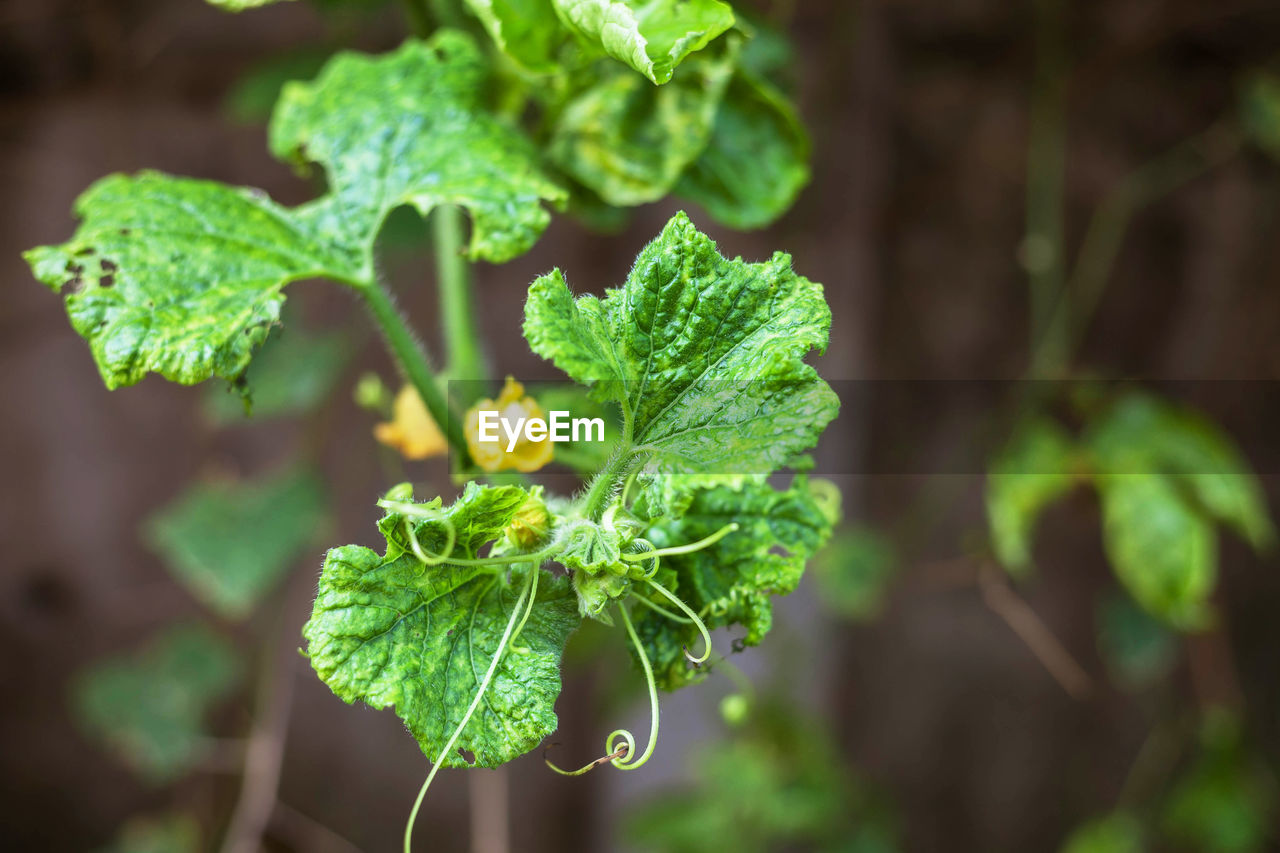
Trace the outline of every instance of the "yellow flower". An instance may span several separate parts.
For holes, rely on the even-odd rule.
[[[419,460],[443,454],[447,451],[447,440],[431,416],[417,391],[411,386],[405,385],[394,399],[392,421],[374,425],[374,436],[377,441],[396,450],[408,459]]]
[[[526,473],[536,471],[551,461],[553,453],[552,444],[548,439],[530,441],[522,429],[514,446],[508,451],[509,437],[500,426],[497,441],[480,441],[479,422],[481,411],[498,411],[500,419],[514,426],[520,419],[545,418],[545,413],[533,397],[525,396],[523,385],[509,376],[497,399],[482,399],[466,413],[464,433],[471,457],[482,470],[492,473],[512,469]]]

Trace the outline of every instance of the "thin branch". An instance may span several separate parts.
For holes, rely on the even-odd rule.
[[[1072,698],[1082,700],[1088,697],[1093,689],[1092,679],[1070,654],[1029,605],[1011,589],[1003,574],[994,564],[985,563],[980,570],[979,583],[985,603],[995,613],[1003,619],[1049,673]]]

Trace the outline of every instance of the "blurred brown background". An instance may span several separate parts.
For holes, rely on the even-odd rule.
[[[134,646],[162,623],[202,612],[138,541],[137,524],[202,470],[256,473],[289,454],[302,429],[276,423],[216,432],[201,418],[199,392],[153,380],[108,394],[56,298],[34,281],[18,252],[71,234],[71,201],[93,180],[110,171],[149,168],[260,187],[287,204],[305,199],[309,188],[267,154],[263,127],[229,120],[223,99],[238,78],[262,60],[303,45],[391,48],[405,33],[397,8],[373,3],[365,16],[325,16],[303,1],[231,16],[195,0],[9,0],[0,7],[0,279],[0,472],[0,844],[10,850],[83,850],[104,844],[127,815],[181,801],[216,822],[237,796],[235,773],[195,772],[172,790],[148,788],[74,730],[66,708],[67,677],[102,654]],[[783,19],[796,42],[802,111],[815,140],[814,179],[790,214],[764,233],[734,234],[697,216],[726,252],[760,259],[779,247],[793,253],[797,270],[826,285],[834,316],[831,350],[817,363],[828,378],[1016,378],[1027,366],[1027,273],[1019,264],[1025,205],[1029,103],[1036,60],[1033,3],[997,1],[805,2],[759,4]],[[782,606],[776,643],[744,656],[748,671],[767,674],[778,656],[797,696],[832,721],[846,760],[898,802],[908,851],[1051,851],[1074,823],[1110,807],[1147,732],[1149,702],[1109,688],[1095,650],[1094,601],[1113,582],[1098,541],[1097,513],[1085,495],[1052,512],[1040,529],[1038,578],[1024,590],[1030,604],[1096,681],[1088,700],[1071,699],[972,587],[939,585],[937,569],[982,530],[980,477],[839,477],[850,518],[890,526],[925,493],[942,488],[944,508],[914,542],[885,614],[871,625],[846,626],[821,615],[807,585]],[[1140,212],[1126,240],[1078,363],[1114,376],[1275,380],[1280,360],[1280,164],[1247,151]],[[1076,248],[1091,209],[1131,169],[1209,126],[1234,106],[1240,77],[1280,52],[1280,5],[1272,1],[1093,0],[1066,5],[1059,32],[1067,113],[1066,238]],[[346,850],[320,824],[367,851],[394,849],[427,764],[392,713],[343,706],[295,655],[286,657],[296,679],[276,817],[266,837],[273,850]],[[714,705],[727,688],[715,681],[668,698],[658,755],[642,772],[559,779],[531,754],[508,768],[514,850],[616,850],[615,823],[634,802],[684,776],[688,750],[715,733]],[[1173,678],[1188,702],[1238,701],[1267,756],[1280,755],[1280,572],[1223,536],[1222,631],[1193,642]],[[506,266],[477,268],[483,323],[501,369],[520,375],[548,376],[518,334],[525,286],[537,274],[559,265],[579,291],[616,284],[674,206],[642,208],[623,234],[598,237],[560,216],[531,253]],[[323,468],[336,500],[335,542],[375,543],[373,500],[389,482],[369,437],[369,417],[346,404],[346,393],[327,413]],[[947,418],[908,427],[878,414],[874,403],[843,412],[824,445],[823,466],[846,471],[905,442],[947,442]],[[569,665],[560,705],[562,750],[589,757],[619,720],[598,708],[601,667]],[[447,771],[434,786],[417,829],[426,850],[468,850],[467,776]],[[430,263],[398,250],[386,263],[403,305],[425,331],[434,317]],[[291,287],[290,300],[312,326],[361,327],[353,299],[319,282]],[[319,552],[278,596],[292,638],[305,617]],[[253,679],[214,721],[218,732],[243,735],[253,706]],[[390,370],[374,336],[366,334],[352,369]],[[250,659],[272,611],[232,632]],[[441,465],[418,465],[413,478],[450,490]],[[1267,477],[1273,507],[1280,506],[1280,480]],[[638,731],[646,725],[635,706],[626,716]]]

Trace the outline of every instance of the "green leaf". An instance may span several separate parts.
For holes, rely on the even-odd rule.
[[[445,31],[427,43],[410,41],[394,53],[375,58],[344,52],[331,61],[315,84],[287,84],[272,124],[272,150],[302,165],[313,159],[327,167],[330,194],[297,209],[282,208],[257,191],[146,172],[133,177],[114,175],[97,182],[77,201],[76,212],[83,221],[72,240],[60,246],[35,248],[25,254],[37,278],[64,295],[72,325],[88,342],[108,388],[134,384],[150,371],[187,385],[217,376],[236,381],[279,317],[286,283],[324,277],[365,287],[374,279],[372,245],[382,221],[393,208],[409,203],[424,213],[437,204],[461,204],[472,213],[471,255],[501,262],[530,247],[550,219],[541,201],[561,202],[566,193],[542,174],[530,145],[520,134],[481,111],[480,100],[484,66],[477,48],[463,35]]]
[[[284,285],[296,280],[326,276],[344,279],[355,274],[348,261],[299,218],[256,192],[215,183],[145,172],[133,177],[113,174],[92,185],[76,202],[76,213],[83,221],[74,238],[63,246],[35,248],[24,255],[38,279],[66,297],[66,308],[74,329],[87,340],[108,389],[135,384],[151,371],[181,384],[194,384],[214,376],[236,381],[245,371],[253,350],[264,341],[271,326],[279,319]]]
[[[1006,569],[1015,574],[1025,573],[1032,566],[1032,541],[1036,524],[1044,509],[1069,491],[1075,481],[1073,474],[1076,454],[1071,437],[1051,420],[1036,418],[1021,424],[1008,443],[991,462],[986,487],[986,507],[993,548],[997,558]]]
[[[1105,473],[1160,473],[1168,475],[1208,516],[1229,525],[1258,550],[1269,546],[1276,538],[1261,485],[1238,449],[1221,430],[1194,412],[1174,407],[1151,396],[1134,393],[1123,397],[1092,427],[1087,440],[1096,458],[1096,466]]]
[[[670,81],[677,66],[690,54],[700,50],[735,24],[731,6],[718,0],[551,0],[556,11],[567,26],[614,58],[627,64],[657,85]]]
[[[312,471],[285,469],[256,482],[200,482],[148,520],[143,531],[149,546],[164,559],[171,573],[200,600],[227,619],[244,619],[315,541],[327,518],[323,484]]]
[[[709,238],[698,232],[684,214],[676,215],[658,238],[641,252],[623,288],[608,290],[603,300],[590,296],[574,299],[558,269],[534,282],[526,308],[524,332],[534,352],[554,362],[575,380],[594,387],[597,398],[619,401],[633,450],[656,457],[664,473],[770,473],[813,445],[838,410],[838,397],[803,359],[810,349],[825,350],[831,317],[819,285],[793,273],[789,256],[778,252],[770,261],[754,264],[722,258]]]
[[[313,668],[335,693],[346,702],[362,701],[378,709],[393,706],[428,757],[434,760],[464,715],[491,660],[529,571],[526,562],[507,567],[427,566],[390,540],[385,557],[363,547],[347,546],[331,550],[326,557],[312,617],[303,630]],[[543,573],[530,616],[519,635],[513,638],[482,704],[458,738],[458,750],[473,753],[475,765],[493,768],[530,750],[557,727],[553,704],[560,691],[559,662],[567,638],[579,622],[576,597],[566,578]],[[447,513],[458,534],[453,555],[471,557],[487,542],[497,538],[522,504],[513,501],[513,493],[524,494],[518,487],[482,488],[473,483]],[[430,521],[419,524],[422,546],[436,554],[443,551],[443,525]],[[443,759],[446,767],[472,766],[460,752]]]
[[[1242,92],[1240,108],[1243,128],[1255,144],[1274,157],[1280,158],[1280,77],[1273,73],[1262,72],[1249,79]]]
[[[201,837],[199,824],[189,815],[177,813],[152,817],[132,818],[122,826],[110,847],[101,849],[100,853],[198,853],[201,849]]]
[[[898,558],[892,545],[885,537],[870,528],[862,527],[840,532],[820,553],[815,561],[814,569],[820,592],[820,601],[823,607],[846,619],[861,621],[874,617],[881,610],[889,581],[898,570]]]
[[[1157,617],[1182,630],[1194,630],[1205,627],[1212,617],[1208,600],[1216,580],[1216,539],[1212,524],[1187,504],[1168,479],[1156,474],[1119,474],[1099,476],[1098,484],[1102,499],[1104,547],[1118,577],[1140,605]]]
[[[252,405],[248,412],[242,395],[227,393],[231,389],[210,387],[204,398],[204,412],[211,421],[220,426],[243,424],[251,417],[255,421],[307,413],[316,409],[330,397],[349,361],[351,346],[348,336],[340,332],[310,333],[299,327],[292,327],[286,332],[279,331],[270,335],[245,374]]]
[[[104,661],[78,676],[73,686],[73,710],[83,732],[112,750],[125,763],[152,782],[165,782],[179,777],[205,755],[208,741],[201,724],[208,708],[234,685],[238,668],[234,649],[219,636],[202,627],[189,626],[172,629],[136,653]]]
[[[326,233],[343,240],[364,262],[364,279],[372,273],[369,247],[380,223],[391,209],[409,203],[425,217],[434,206],[453,203],[469,209],[472,220],[470,255],[502,263],[528,250],[548,224],[550,215],[542,202],[563,203],[568,193],[542,173],[533,147],[519,132],[484,112],[481,99],[487,70],[484,58],[469,37],[446,29],[425,43],[410,40],[396,51],[378,58],[350,52],[338,53],[313,83],[287,83],[269,128],[272,153],[303,168],[319,162],[326,171],[331,194],[298,212]]]
[[[780,491],[760,482],[696,489],[687,509],[681,517],[665,519],[650,527],[645,536],[658,548],[687,544],[711,535],[733,522],[740,528],[704,550],[662,558],[661,567],[675,572],[675,592],[711,629],[739,625],[745,628],[744,643],[756,646],[772,625],[772,596],[790,593],[798,584],[808,559],[820,549],[831,533],[832,522],[803,477],[797,477],[788,489]],[[698,633],[692,625],[675,622],[646,609],[640,613],[636,629],[653,663],[658,684],[669,690],[700,679],[704,671],[687,669],[683,649],[697,647]]]
[[[593,84],[574,95],[557,113],[548,150],[549,157],[566,173],[614,206],[631,206],[658,200],[670,192],[685,171],[708,145],[719,106],[731,76],[735,48],[729,45],[725,50],[709,51],[689,61],[675,80],[658,88],[625,69],[605,70],[593,77]]]
[[[1176,850],[1209,851],[1216,853],[1252,853],[1269,849],[1277,802],[1275,782],[1265,765],[1256,760],[1254,753],[1244,748],[1239,721],[1225,714],[1210,714],[1204,726],[1201,751],[1193,765],[1177,782],[1163,809],[1161,829]]]
[[[718,221],[736,229],[753,229],[768,225],[786,211],[809,180],[810,140],[793,107],[774,86],[740,68],[736,70],[716,113],[710,140],[696,161],[684,172],[675,188],[675,194],[701,205]]]
[[[1123,688],[1134,691],[1149,688],[1167,676],[1177,662],[1180,646],[1177,638],[1167,627],[1140,608],[1127,596],[1117,593],[1099,605],[1097,618],[1099,626],[1098,649],[1112,679]]]
[[[231,12],[240,12],[249,9],[260,7],[278,2],[283,2],[283,0],[207,0],[210,4]]]
[[[1141,824],[1134,816],[1124,812],[1118,812],[1086,822],[1074,830],[1063,844],[1060,853],[1142,853],[1145,849]]]
[[[537,72],[551,72],[558,68],[554,51],[565,39],[566,34],[550,3],[546,0],[464,0],[465,4],[479,20],[499,48],[524,68]]]

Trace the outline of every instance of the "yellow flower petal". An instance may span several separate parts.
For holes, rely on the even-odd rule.
[[[392,421],[375,425],[373,433],[377,441],[396,450],[408,459],[419,460],[447,453],[447,439],[431,416],[417,391],[411,386],[406,385],[399,392],[394,400]]]
[[[551,461],[553,456],[552,442],[548,439],[530,442],[522,433],[511,451],[507,451],[508,439],[500,429],[498,441],[481,442],[479,436],[479,417],[481,411],[498,411],[501,417],[513,424],[520,418],[539,418],[545,420],[545,413],[534,398],[525,395],[523,384],[508,376],[504,385],[496,400],[487,398],[479,401],[465,413],[464,433],[470,454],[479,468],[490,473],[513,469],[525,473],[536,471]]]

